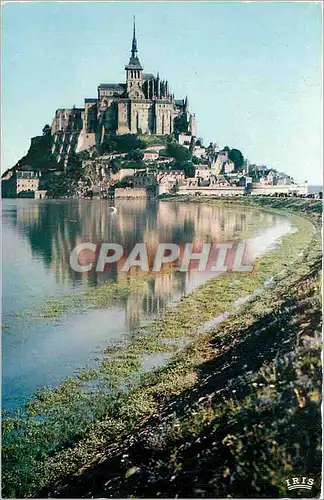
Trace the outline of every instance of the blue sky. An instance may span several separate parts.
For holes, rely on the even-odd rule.
[[[2,170],[12,166],[28,149],[31,137],[40,134],[44,123],[51,123],[56,108],[82,106],[84,97],[95,97],[98,83],[124,82],[124,66],[128,62],[132,32],[132,16],[136,15],[139,56],[146,72],[160,71],[160,75],[167,78],[172,91],[180,98],[187,94],[191,109],[197,116],[198,135],[204,138],[204,142],[214,141],[221,145],[239,148],[252,163],[265,164],[293,175],[296,180],[319,184],[322,176],[321,21],[321,6],[313,2],[306,3],[166,2],[161,3],[119,2],[53,3],[42,2],[38,3],[8,3],[3,6],[2,62],[3,68],[2,87]]]

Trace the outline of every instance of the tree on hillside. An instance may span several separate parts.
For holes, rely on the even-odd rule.
[[[108,152],[128,153],[133,150],[144,149],[146,146],[145,142],[139,139],[136,134],[129,134],[115,135],[111,134],[106,136],[101,147],[102,152]]]
[[[47,124],[43,127],[42,132],[43,136],[46,136],[51,134],[51,128],[49,124]]]
[[[132,176],[127,176],[122,179],[123,180],[118,181],[112,186],[114,189],[117,188],[122,188],[133,187],[134,183],[134,177]]]
[[[82,166],[82,162],[88,152],[85,151],[78,154],[74,152],[69,156],[68,163],[66,167],[66,172],[58,176],[54,175],[49,182],[48,189],[48,197],[58,198],[63,197],[68,197],[76,195],[80,180],[84,186],[91,188],[91,180],[88,173],[86,171]]]
[[[118,158],[113,158],[110,163],[110,167],[112,168],[112,173],[115,174],[121,169],[121,160]]]
[[[140,162],[143,160],[144,154],[140,149],[136,149],[128,152],[126,159],[128,160],[137,161],[135,162]]]
[[[167,147],[167,156],[170,156],[175,159],[175,161],[179,163],[186,162],[191,159],[191,155],[190,150],[182,146],[177,143],[169,143]]]
[[[52,175],[52,178],[49,180],[47,192],[47,196],[50,198],[63,198],[72,196],[76,194],[77,183],[68,175],[59,175],[61,176]]]
[[[77,153],[70,154],[69,159],[69,163],[75,163],[76,161],[89,160],[90,160],[91,157],[90,152],[89,150],[83,150],[76,154]]]
[[[31,169],[35,171],[45,172],[56,169],[59,170],[59,165],[53,157],[51,152],[52,144],[52,138],[50,133],[46,133],[45,135],[36,136],[31,139],[31,143],[27,154],[18,161],[14,168],[23,169]]]
[[[242,152],[239,150],[234,148],[229,151],[229,159],[234,163],[236,171],[241,169],[243,165],[244,161],[244,158]]]
[[[216,145],[211,142],[207,148],[206,149],[206,155],[210,164],[214,162],[215,161],[217,156]]]
[[[194,155],[192,158],[192,163],[196,165],[198,165],[202,163],[202,162],[201,158],[198,157]]]
[[[121,168],[124,169],[141,169],[145,166],[142,162],[130,160],[125,160],[127,161],[121,161]]]
[[[174,119],[174,132],[177,136],[178,135],[182,133],[188,133],[188,126],[189,126],[186,115],[187,114],[183,113],[182,114]]]
[[[190,177],[194,177],[195,175],[195,169],[194,165],[190,162],[187,162],[183,167],[184,173],[185,171],[185,176],[186,178]]]
[[[193,177],[195,174],[195,168],[193,164],[189,161],[183,162],[176,162],[176,161],[172,164],[171,168],[171,172],[173,170],[180,170],[184,172],[185,173],[185,177]]]

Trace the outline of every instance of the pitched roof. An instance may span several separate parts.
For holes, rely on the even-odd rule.
[[[143,67],[142,67],[140,62],[138,58],[139,57],[130,57],[130,59],[128,65],[127,64],[126,69],[136,69],[143,70]]]
[[[119,83],[101,83],[99,86],[99,88],[103,89],[120,90],[124,90],[125,86],[125,84]]]

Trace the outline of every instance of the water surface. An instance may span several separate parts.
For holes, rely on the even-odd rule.
[[[176,243],[182,247],[188,242],[229,242],[247,238],[251,241],[254,254],[258,255],[277,242],[291,227],[289,219],[248,207],[237,208],[204,204],[168,202],[152,202],[144,200],[116,201],[117,214],[109,212],[109,202],[84,200],[26,200],[3,200],[3,273],[2,404],[4,409],[13,409],[19,407],[37,390],[45,386],[54,387],[67,377],[86,366],[93,366],[105,347],[115,341],[126,340],[136,328],[162,314],[167,306],[215,275],[209,272],[199,273],[192,269],[185,273],[174,270],[167,274],[151,275],[142,291],[133,290],[128,297],[104,309],[88,310],[82,313],[71,313],[55,319],[35,317],[35,311],[41,311],[45,299],[50,297],[63,298],[66,293],[80,293],[88,287],[95,287],[107,281],[137,280],[136,272],[126,276],[115,268],[103,273],[90,273],[86,275],[74,272],[69,266],[69,256],[72,249],[83,241],[120,243],[129,253],[137,242],[145,242],[152,251],[157,243]]]

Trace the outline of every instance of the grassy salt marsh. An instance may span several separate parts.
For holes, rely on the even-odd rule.
[[[3,496],[131,496],[279,496],[285,493],[283,476],[299,472],[315,475],[319,485],[319,447],[320,353],[319,342],[320,290],[319,273],[321,252],[317,218],[321,204],[302,200],[267,200],[267,207],[290,211],[298,232],[284,236],[281,245],[259,258],[254,272],[244,277],[238,273],[226,273],[219,279],[212,280],[181,300],[176,308],[169,308],[164,315],[137,331],[129,344],[112,346],[96,369],[83,371],[61,384],[57,389],[41,391],[29,405],[24,416],[5,420],[3,428]],[[231,309],[235,300],[250,294],[273,275],[275,281],[258,297],[253,297],[242,309],[214,328],[202,334],[199,329],[202,324]],[[148,374],[142,371],[143,358],[159,353],[172,356],[166,365]],[[100,303],[105,304],[104,292],[98,288]],[[182,338],[190,343],[184,348],[178,348]],[[107,294],[108,303],[111,298],[110,289]]]

